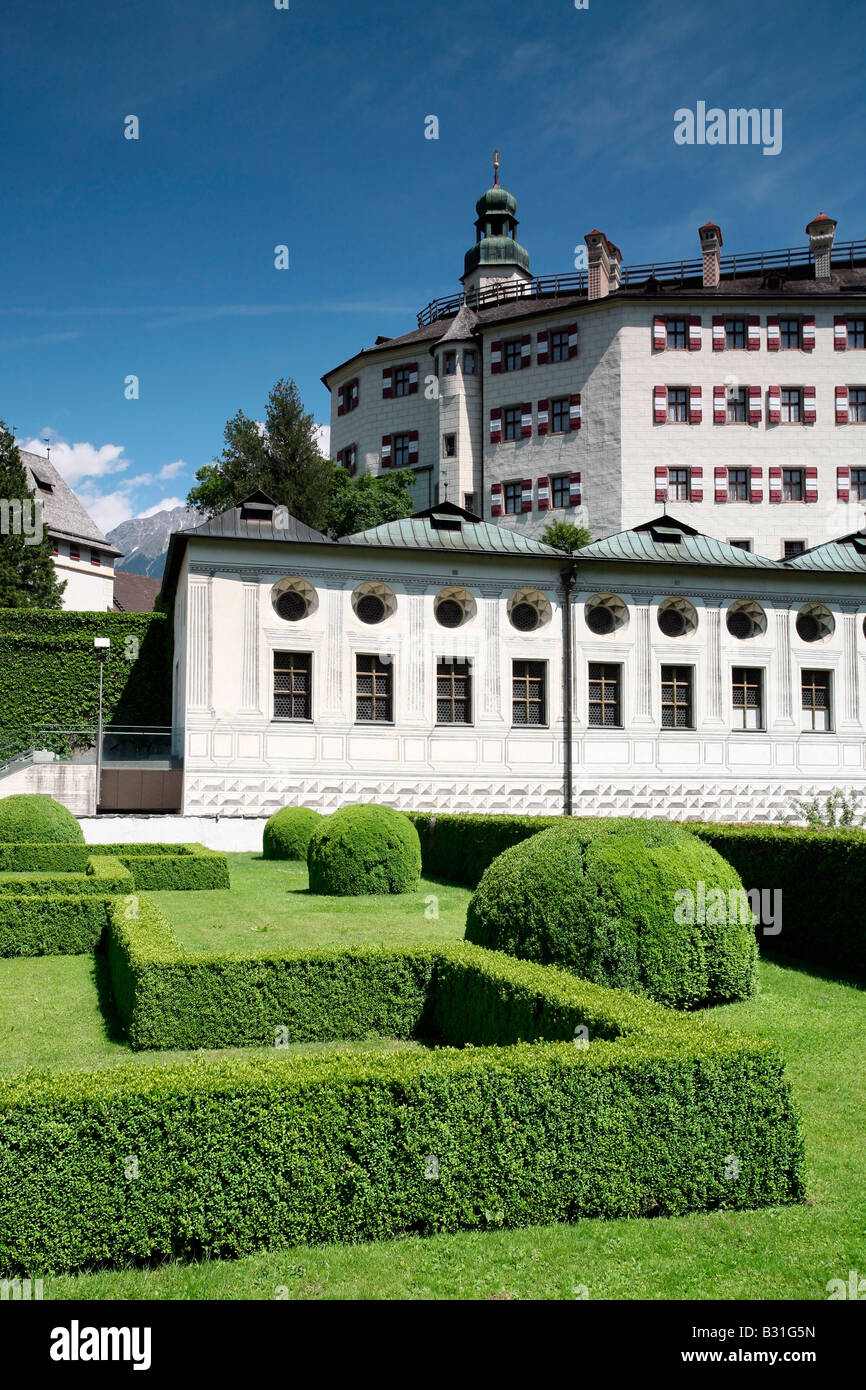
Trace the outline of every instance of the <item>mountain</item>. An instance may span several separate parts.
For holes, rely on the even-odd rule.
[[[195,508],[180,506],[169,510],[165,510],[146,517],[133,518],[120,524],[109,533],[107,538],[125,553],[116,565],[117,569],[137,574],[161,578],[171,533],[200,523],[204,518]]]

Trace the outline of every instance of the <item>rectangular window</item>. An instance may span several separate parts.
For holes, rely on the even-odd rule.
[[[860,388],[849,388],[848,395],[848,423],[866,423],[866,389]]]
[[[804,475],[802,469],[782,469],[782,500],[788,502],[804,501]]]
[[[618,665],[603,663],[589,663],[588,701],[588,723],[590,727],[621,727],[620,705],[621,673],[622,668]]]
[[[827,732],[831,730],[831,699],[830,672],[825,670],[805,670],[801,673],[802,715],[801,727],[805,731],[816,731]]]
[[[393,664],[382,660],[379,656],[357,654],[356,659],[356,722],[393,722]]]
[[[674,501],[688,501],[690,496],[689,481],[689,469],[668,468],[668,499]]]
[[[469,661],[443,660],[437,663],[436,679],[437,683],[437,691],[436,724],[472,724],[471,697],[471,674]]]
[[[80,561],[80,550],[77,544],[70,543],[69,554],[70,559],[74,561]]]
[[[758,730],[763,729],[763,673],[761,669],[742,667],[733,667],[732,675],[733,729]]]
[[[688,322],[685,318],[667,318],[666,323],[666,345],[668,349],[687,349],[689,329]]]
[[[476,350],[468,349],[464,351],[463,360],[463,370],[465,375],[470,375],[475,374],[476,368]]]
[[[91,550],[90,555],[90,563],[94,566],[101,566],[100,552],[93,550]]]
[[[503,410],[504,432],[504,436],[505,440],[517,440],[521,438],[522,409],[519,405],[514,407],[508,407]]]
[[[669,388],[667,392],[667,419],[669,423],[687,423],[689,416],[689,391],[685,388]]]
[[[410,395],[410,369],[407,367],[397,367],[394,372],[394,395],[398,397]]]
[[[359,384],[357,379],[353,379],[345,383],[342,389],[343,393],[344,412],[347,412],[357,407],[359,402]]]
[[[503,494],[504,510],[505,514],[509,514],[516,515],[521,513],[522,491],[522,482],[506,482],[503,486]]]
[[[562,474],[551,477],[551,504],[553,508],[567,508],[570,504],[570,474]]]
[[[443,458],[452,458],[456,456],[456,435],[452,433],[443,435]]]
[[[556,433],[570,432],[570,402],[568,397],[551,400],[550,406],[550,433]]]
[[[396,468],[405,468],[409,466],[409,448],[410,442],[408,433],[404,433],[394,435],[392,444],[393,458],[393,466]]]
[[[728,392],[726,398],[726,417],[727,423],[745,423],[748,419],[748,388],[737,388]]]
[[[444,375],[452,375],[456,374],[456,352],[451,351],[444,353]]]
[[[520,370],[522,363],[522,346],[521,339],[512,339],[505,342],[505,350],[504,363],[506,371]]]
[[[555,330],[550,333],[550,360],[554,362],[564,361],[568,359],[569,335],[567,330]]]
[[[312,692],[312,657],[311,653],[284,652],[276,651],[274,657],[273,718],[278,719],[310,720],[312,716],[311,696]]]
[[[692,707],[692,668],[685,666],[661,666],[661,728],[682,729],[689,729],[693,727]]]
[[[750,494],[750,469],[730,468],[728,472],[728,501],[748,501]]]
[[[793,558],[803,553],[805,549],[805,542],[802,540],[786,540],[783,544],[783,555],[785,559]]]
[[[476,513],[476,494],[473,492],[463,494],[463,509],[474,514]]]
[[[512,662],[512,716],[514,726],[546,726],[546,662],[517,660]]]
[[[802,423],[802,391],[798,388],[782,388],[780,394],[780,415],[781,423]]]
[[[743,550],[751,553],[753,544],[751,539],[731,539],[728,543],[733,547]]]
[[[866,469],[851,469],[850,478],[850,492],[852,500],[859,501],[866,501]]]
[[[357,444],[352,444],[345,447],[342,451],[342,461],[343,465],[350,473],[355,471],[357,460]]]
[[[801,321],[796,318],[779,318],[780,348],[794,350],[801,348]]]
[[[866,349],[866,318],[849,317],[846,324],[847,334],[847,348],[852,349]]]
[[[746,319],[738,318],[726,318],[725,323],[725,346],[729,349],[745,349],[747,344]]]

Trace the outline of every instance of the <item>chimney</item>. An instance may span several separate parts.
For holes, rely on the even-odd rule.
[[[608,296],[611,286],[611,265],[608,241],[604,233],[595,229],[585,236],[588,252],[588,299],[592,301]]]
[[[621,271],[622,265],[622,253],[618,247],[608,241],[608,249],[610,260],[610,272],[609,287],[611,292],[615,292],[620,288],[622,281]]]
[[[829,280],[831,271],[831,255],[837,222],[822,212],[805,228],[809,238],[810,252],[814,260],[816,280]]]
[[[699,228],[699,234],[701,245],[704,288],[717,288],[720,282],[720,249],[723,243],[722,233],[720,227],[716,223],[708,222]]]

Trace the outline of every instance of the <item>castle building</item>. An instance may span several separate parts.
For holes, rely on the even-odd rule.
[[[52,542],[54,564],[58,580],[65,583],[61,606],[68,611],[108,611],[114,607],[114,563],[121,553],[106,537],[90,516],[74,492],[48,458],[21,450],[20,455],[32,496],[42,503],[43,524]]]
[[[838,244],[835,220],[821,213],[806,226],[807,244],[787,250],[728,255],[718,224],[701,226],[697,259],[623,267],[620,249],[597,228],[586,234],[585,268],[560,275],[532,276],[528,251],[517,241],[517,200],[498,183],[498,165],[493,186],[477,200],[476,243],[466,252],[461,292],[429,302],[407,334],[376,340],[322,377],[331,394],[331,441],[335,458],[353,474],[406,466],[414,471],[413,496],[421,510],[446,498],[490,520],[536,539],[553,519],[588,526],[594,536],[614,535],[667,508],[701,533],[778,560],[860,528],[866,513],[866,240]]]

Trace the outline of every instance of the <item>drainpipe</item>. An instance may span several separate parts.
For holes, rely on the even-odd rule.
[[[571,605],[571,592],[576,578],[576,562],[572,561],[569,568],[561,572],[560,576],[563,593],[563,657],[564,679],[564,801],[563,814],[570,817],[573,813],[573,793],[572,780],[573,758],[572,738],[573,732],[573,671]]]

